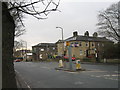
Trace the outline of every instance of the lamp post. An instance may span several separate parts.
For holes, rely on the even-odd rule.
[[[55,28],[60,28],[62,32],[62,43],[63,41],[62,51],[63,53],[61,54],[64,54],[64,47],[63,36],[63,28],[61,27],[57,27]]]
[[[55,28],[60,28],[62,31],[62,43],[63,41],[62,51],[63,53],[62,53],[64,57],[64,48],[63,36],[63,28],[61,27],[57,27]],[[65,69],[66,67],[66,62],[65,60],[64,67]]]
[[[62,31],[62,42],[63,40],[63,28],[61,27],[57,27],[55,28],[60,28]]]

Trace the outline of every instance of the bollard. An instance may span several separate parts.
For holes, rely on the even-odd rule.
[[[81,64],[80,60],[76,60],[76,70],[80,70],[81,68]]]
[[[59,60],[59,68],[63,68],[63,64],[62,60]]]
[[[104,59],[104,63],[106,63],[107,62],[105,57]]]

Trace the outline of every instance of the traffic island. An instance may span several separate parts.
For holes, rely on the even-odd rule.
[[[69,63],[63,63],[62,60],[59,60],[59,63],[57,68],[54,69],[57,70],[61,70],[71,72],[75,72],[82,71],[86,71],[86,69],[82,68],[80,60],[77,60],[74,62],[75,63],[70,65],[70,61]]]
[[[63,70],[63,68],[61,67],[57,67],[59,68],[55,68],[55,70]]]
[[[55,68],[55,70],[61,70],[71,72],[76,72],[81,71],[85,71],[87,70],[83,68],[79,69],[70,70],[70,69],[61,68],[57,67],[59,68]]]
[[[87,70],[82,68],[80,69],[76,69],[76,71],[85,71]]]

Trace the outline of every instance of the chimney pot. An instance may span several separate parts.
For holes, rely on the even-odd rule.
[[[78,36],[78,32],[76,31],[74,32],[73,33],[74,38],[75,37]]]

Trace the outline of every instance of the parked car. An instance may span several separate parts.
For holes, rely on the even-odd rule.
[[[23,58],[21,57],[17,58],[13,61],[15,62],[19,62],[23,61]]]
[[[64,55],[64,59],[67,61],[69,61],[69,57],[65,56]],[[75,61],[76,58],[74,57],[72,57],[72,61]]]
[[[18,62],[23,61],[21,59],[18,59],[14,60],[14,62]]]

